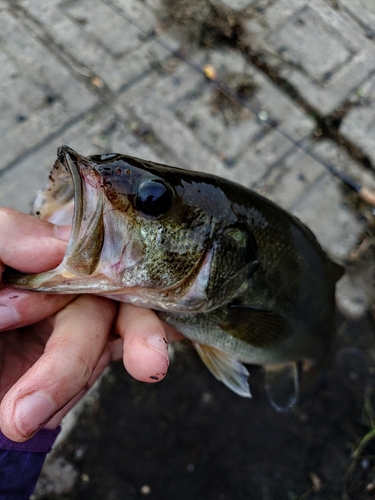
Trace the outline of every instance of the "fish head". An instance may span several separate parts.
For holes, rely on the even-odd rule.
[[[35,214],[51,219],[51,191],[54,203],[52,213],[60,212],[66,207],[73,207],[72,230],[63,261],[56,269],[35,275],[12,277],[11,282],[21,287],[52,293],[94,293],[110,295],[115,294],[120,299],[160,309],[188,310],[202,310],[212,303],[214,285],[219,281],[225,289],[222,295],[227,295],[228,287],[223,269],[218,272],[218,256],[225,253],[223,241],[237,248],[242,232],[238,229],[227,231],[233,217],[228,199],[219,188],[179,169],[149,162],[125,155],[111,154],[84,157],[67,146],[58,149],[58,156],[49,180],[49,187],[38,197],[34,210]],[[228,269],[229,276],[233,281],[233,269]],[[216,294],[215,305],[222,299]],[[71,205],[70,197],[75,200]]]

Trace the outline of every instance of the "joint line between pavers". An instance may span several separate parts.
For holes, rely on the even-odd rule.
[[[28,156],[36,152],[48,143],[56,138],[64,132],[84,118],[88,114],[100,110],[103,106],[109,104],[106,102],[104,103],[96,104],[90,108],[83,111],[71,119],[66,122],[66,123],[46,137],[41,141],[25,151],[9,162],[4,168],[0,170],[0,178]]]

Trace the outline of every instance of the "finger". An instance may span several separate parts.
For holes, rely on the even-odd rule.
[[[128,304],[121,304],[116,323],[116,332],[124,339],[124,353],[123,358],[124,366],[131,375],[138,380],[146,382],[156,382],[164,378],[167,372],[169,364],[168,347],[168,342],[166,333],[162,323],[154,312],[150,310],[141,308]]]
[[[0,208],[0,276],[5,264],[25,272],[38,272],[47,270],[57,266],[63,258],[70,229],[66,226],[57,226],[9,208]],[[16,327],[20,327],[37,322],[53,314],[73,300],[75,296],[64,296],[48,295],[19,290],[10,287],[0,289],[0,332]]]
[[[6,287],[0,290],[0,332],[36,323],[54,314],[76,298],[76,295],[67,295],[45,294],[36,292],[20,290],[13,287]]]
[[[52,269],[58,265],[62,260],[65,252],[66,244],[69,234],[69,228],[65,226],[56,226],[46,221],[44,221],[9,208],[0,208],[0,263],[0,274],[5,264],[23,272],[35,273]]]
[[[54,330],[46,345],[44,354],[6,394],[0,406],[0,423],[3,433],[10,439],[17,441],[24,441],[30,437],[43,426],[62,408],[78,394],[87,384],[104,350],[117,307],[114,302],[103,298],[94,296],[82,295],[56,315]]]
[[[113,361],[122,359],[123,351],[123,341],[119,337],[118,339],[108,342],[105,349],[88,382],[84,388],[69,402],[47,423],[45,427],[50,429],[54,429],[59,426],[62,419],[82,398],[85,394],[88,391],[101,375],[108,365]]]

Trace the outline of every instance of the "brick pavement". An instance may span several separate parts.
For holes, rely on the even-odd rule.
[[[221,4],[243,17],[245,29],[240,47],[200,47],[189,44],[174,31],[162,30],[161,0],[88,0],[66,1],[21,0],[17,2],[0,0],[0,203],[27,211],[54,160],[56,148],[65,142],[85,154],[116,151],[217,174],[256,188],[293,212],[310,225],[325,248],[336,258],[345,258],[356,244],[363,226],[347,203],[340,184],[326,172],[321,164],[296,147],[296,140],[373,189],[375,181],[370,169],[375,165],[374,133],[375,59],[375,10],[371,0],[272,0],[220,0]],[[217,70],[218,78],[234,91],[245,89],[245,108],[225,99],[197,69],[211,63]],[[327,138],[320,138],[322,123],[332,132]],[[269,119],[277,124],[277,128],[268,127]],[[367,168],[357,159],[365,157]]]

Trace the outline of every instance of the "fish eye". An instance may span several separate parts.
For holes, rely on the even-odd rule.
[[[153,218],[157,218],[162,216],[171,208],[174,196],[171,187],[161,179],[150,179],[141,183],[139,187],[134,201],[136,210],[137,210],[145,215]]]

